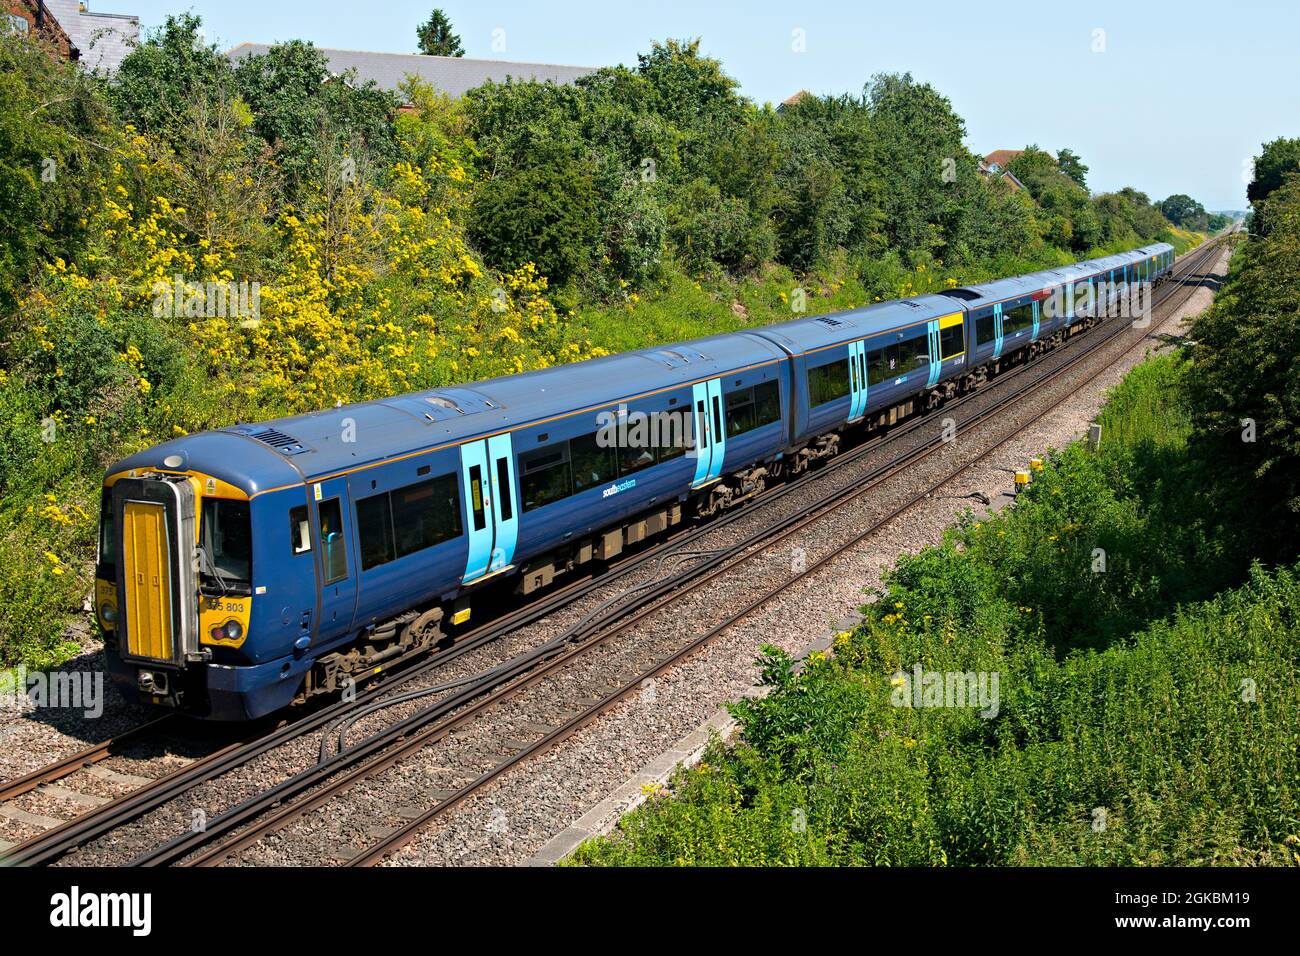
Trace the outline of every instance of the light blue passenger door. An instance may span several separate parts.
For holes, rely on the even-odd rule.
[[[462,581],[466,583],[509,566],[512,561],[518,537],[518,495],[511,435],[508,433],[461,445],[462,495],[466,503],[466,534],[468,542],[467,562]]]
[[[864,341],[849,342],[848,351],[849,376],[851,391],[851,403],[848,421],[852,423],[861,419],[866,412],[868,395],[866,349]]]
[[[518,497],[512,434],[506,433],[488,438],[489,478],[491,493],[491,511],[494,523],[494,543],[489,571],[495,571],[512,564],[518,537]]]
[[[696,461],[696,473],[691,487],[698,487],[720,477],[723,466],[726,446],[725,423],[725,409],[723,405],[720,379],[716,378],[692,385],[693,421]]]
[[[935,319],[927,322],[927,335],[929,362],[929,374],[927,382],[927,388],[933,388],[937,383],[941,374],[942,362],[939,325],[939,320]]]

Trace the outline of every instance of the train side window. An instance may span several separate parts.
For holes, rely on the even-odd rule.
[[[976,321],[976,341],[978,345],[984,345],[993,342],[996,336],[994,317],[992,313],[988,313],[978,317]]]
[[[964,323],[958,323],[940,330],[940,348],[942,358],[946,360],[957,356],[965,352],[964,337]]]
[[[629,475],[652,466],[656,463],[655,449],[649,445],[637,445],[629,444],[618,448],[618,471],[620,476]]]
[[[779,421],[781,417],[780,390],[778,381],[766,381],[754,387],[755,427],[761,427]]]
[[[107,580],[115,579],[116,555],[116,534],[114,524],[111,491],[105,489],[101,496],[99,554],[98,561],[101,572],[100,576]]]
[[[614,479],[617,473],[613,447],[602,447],[598,441],[599,431],[569,440],[570,457],[572,464],[573,483],[575,494]]]
[[[356,505],[357,531],[360,550],[361,569],[365,571],[394,560],[394,546],[390,503],[388,494],[384,493],[359,500]]]
[[[660,463],[680,457],[685,454],[688,440],[693,431],[690,419],[690,410],[689,405],[680,411],[671,411],[660,416],[657,420],[657,431],[653,432],[652,440],[655,445],[656,459]]]
[[[883,348],[872,351],[867,355],[868,369],[867,381],[869,386],[878,384],[889,379],[892,375],[887,354],[888,348]]]
[[[1031,328],[1033,324],[1033,310],[1031,302],[1003,312],[1003,328],[1004,336],[1010,336],[1019,331]]]
[[[343,534],[340,499],[334,498],[318,503],[318,514],[322,551],[322,557],[326,586],[348,577],[346,540]]]
[[[645,413],[645,417],[639,421],[629,421],[625,432],[619,435],[616,453],[619,476],[629,475],[655,465],[657,461],[657,451],[661,443],[673,440],[674,429],[671,424],[678,416],[672,413],[653,412]]]
[[[1089,311],[1091,297],[1095,294],[1089,291],[1091,285],[1088,281],[1076,283],[1074,293],[1074,306],[1076,315],[1082,315]]]
[[[291,508],[289,513],[292,554],[297,555],[311,552],[311,543],[310,528],[307,505]]]
[[[483,530],[486,526],[486,513],[484,479],[481,466],[475,464],[469,468],[468,477],[471,500],[471,519],[475,530]]]
[[[509,476],[509,463],[507,457],[497,458],[497,484],[499,491],[497,506],[498,512],[502,521],[510,521],[513,516],[513,502],[511,492]]]
[[[898,355],[897,364],[901,375],[911,371],[928,366],[930,360],[928,350],[928,343],[926,334],[922,334],[897,343]]]
[[[568,442],[562,441],[519,456],[521,496],[524,513],[568,497],[572,492],[572,484]]]
[[[754,396],[754,388],[744,388],[726,394],[726,432],[728,437],[734,437],[752,430],[756,427]]]
[[[848,360],[846,358],[808,369],[808,386],[811,406],[815,407],[849,395],[851,390],[849,377]]]
[[[702,450],[708,447],[709,441],[709,432],[704,400],[701,400],[696,403],[697,410],[695,424],[695,439],[697,448]]]
[[[462,532],[458,484],[455,474],[449,474],[393,491],[390,495],[396,555],[402,557],[460,536]]]

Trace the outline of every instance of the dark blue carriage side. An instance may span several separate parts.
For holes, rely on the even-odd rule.
[[[326,596],[311,647],[323,651],[417,603],[453,599],[462,588],[656,505],[685,498],[697,482],[697,461],[680,442],[692,436],[692,393],[703,381],[717,384],[722,418],[705,421],[708,480],[781,452],[786,434],[780,398],[764,407],[776,410],[763,424],[737,430],[734,424],[753,410],[752,389],[769,382],[779,396],[784,384],[780,350],[761,338],[740,334],[604,358],[565,367],[352,406],[266,423],[304,448],[294,458],[312,491],[315,529],[325,524],[320,508],[338,503],[331,517],[347,553],[338,559],[343,579],[326,583],[326,572],[317,569]],[[671,413],[679,417],[676,454],[661,456],[657,448],[599,447],[595,438],[612,417],[616,442],[618,414],[632,416]],[[404,550],[402,511],[413,490],[425,487],[458,516]],[[549,469],[564,488],[539,491],[538,473]]]
[[[1173,246],[1168,243],[1160,242],[1143,247],[1131,253],[1145,279],[1154,282],[1168,275],[1172,270],[1175,258]]]
[[[1022,276],[950,290],[940,293],[962,300],[969,312],[972,329],[972,366],[979,367],[1027,349],[1033,350],[1082,319],[1105,316],[1115,305],[1126,278],[1126,266],[1141,256],[1125,254],[1099,258]]]
[[[780,346],[789,355],[794,397],[791,445],[804,443],[898,403],[928,391],[960,374],[967,364],[966,343],[969,338],[962,304],[932,294],[911,299],[886,302],[851,311],[794,320],[759,329],[754,332]]]
[[[940,294],[961,302],[968,312],[968,335],[969,367],[976,368],[998,360],[1038,340],[1042,330],[1043,319],[1041,305],[1044,295],[1043,285],[1029,277],[1016,277],[946,291]]]
[[[584,379],[580,401],[568,396],[554,415],[540,415],[512,431],[519,487],[520,535],[512,563],[519,564],[654,507],[687,499],[692,490],[716,482],[721,476],[778,455],[784,447],[783,391],[788,388],[780,350],[760,338],[741,332],[627,354],[606,360],[484,383],[480,386],[507,407],[519,404],[536,408],[540,381]]]

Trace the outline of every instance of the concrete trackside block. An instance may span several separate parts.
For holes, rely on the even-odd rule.
[[[0,805],[0,816],[15,822],[32,826],[45,830],[61,825],[64,821],[47,816],[29,812],[11,804]]]
[[[97,764],[93,764],[83,768],[83,772],[102,780],[119,785],[137,788],[153,782],[153,778],[119,772]]]
[[[112,798],[100,795],[83,793],[55,784],[44,784],[39,789],[40,793],[86,808],[94,808],[110,802]]]
[[[666,785],[678,766],[693,767],[698,764],[713,735],[717,735],[723,742],[732,742],[740,727],[725,708],[719,708],[714,714],[670,748],[661,753],[618,788],[545,844],[525,865],[530,866],[554,866],[569,856],[581,844],[592,837],[606,835],[612,831],[622,817],[638,807],[648,799],[646,788]],[[808,654],[830,648],[838,631],[852,629],[861,619],[856,617],[843,620],[836,631],[811,643],[799,656],[795,670],[801,670]],[[768,693],[767,687],[746,688],[741,697],[760,698]]]

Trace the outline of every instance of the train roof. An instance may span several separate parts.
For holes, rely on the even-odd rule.
[[[975,310],[991,304],[1021,297],[1092,275],[1105,269],[1114,267],[1099,264],[1104,260],[1089,260],[1052,268],[1027,275],[1007,278],[945,290],[940,294],[960,301],[968,308]]]
[[[991,304],[1008,300],[1111,270],[1174,249],[1167,243],[1159,243],[1127,252],[1090,259],[1024,275],[964,286],[944,291],[938,294],[962,301],[969,309],[978,309]]]
[[[934,319],[960,311],[960,305],[938,295],[926,294],[912,298],[880,302],[858,309],[799,318],[757,328],[754,333],[772,340],[794,354],[831,346]]]
[[[631,396],[710,378],[785,357],[778,345],[751,332],[739,332],[620,354],[472,383],[411,393],[252,424],[241,424],[173,440],[124,460],[110,468],[110,474],[132,469],[162,469],[168,455],[184,455],[184,468],[217,477],[252,494],[270,488],[317,480],[395,456],[448,443],[456,443],[614,403]]]
[[[1170,244],[1166,242],[1160,242],[1136,249],[1136,253],[1148,256],[1154,255],[1163,252],[1171,252],[1175,248]]]

